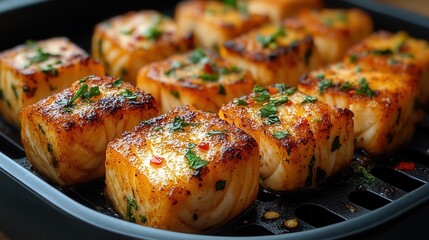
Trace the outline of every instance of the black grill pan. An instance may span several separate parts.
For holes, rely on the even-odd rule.
[[[266,239],[397,239],[404,237],[415,239],[425,239],[424,233],[429,225],[425,220],[429,210],[429,116],[419,125],[412,141],[390,156],[379,159],[373,159],[361,151],[356,151],[352,165],[337,176],[329,179],[316,189],[289,193],[278,193],[261,190],[254,204],[238,217],[227,224],[205,235],[184,234],[145,227],[121,220],[116,212],[109,206],[104,196],[104,179],[78,187],[61,187],[53,185],[34,172],[27,160],[21,144],[18,130],[10,126],[0,119],[0,229],[14,239],[215,239],[237,239],[241,238]],[[21,43],[28,39],[41,39],[56,36],[66,36],[89,52],[90,48],[90,38],[95,24],[110,17],[124,13],[130,10],[155,9],[171,15],[177,1],[138,1],[132,0],[84,1],[80,0],[46,1],[33,1],[0,8],[0,31],[4,37],[0,39],[0,50],[5,50]],[[429,35],[429,19],[418,15],[371,1],[333,1],[326,1],[326,7],[359,7],[369,12],[373,17],[376,29],[384,29],[392,31],[405,30],[412,36],[427,39]],[[273,220],[264,219],[263,214],[267,211],[277,211],[281,217]],[[289,219],[298,220],[299,226],[295,228],[287,228],[282,224]],[[401,162],[411,163],[415,166],[412,170],[397,169]],[[362,173],[357,170],[364,166],[374,179],[363,177]]]

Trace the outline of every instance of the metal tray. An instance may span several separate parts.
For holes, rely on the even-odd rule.
[[[357,150],[351,167],[312,191],[300,191],[289,193],[275,193],[261,190],[255,203],[240,216],[216,230],[205,235],[186,234],[161,230],[138,225],[120,219],[104,198],[104,179],[82,186],[65,188],[53,185],[33,171],[25,156],[17,130],[0,120],[0,229],[13,238],[20,239],[143,239],[236,239],[240,238],[269,239],[327,239],[350,238],[380,239],[384,236],[378,232],[381,227],[393,239],[405,233],[409,236],[421,237],[420,232],[411,234],[403,229],[414,229],[403,225],[416,221],[416,225],[424,231],[429,224],[424,221],[420,209],[429,212],[429,116],[418,128],[412,141],[392,155],[383,159],[373,159]],[[177,1],[143,1],[123,0],[93,1],[87,0],[39,1],[33,0],[23,3],[9,4],[2,9],[0,4],[0,30],[3,36],[0,40],[0,50],[8,49],[29,39],[41,39],[56,36],[66,36],[89,52],[91,34],[96,23],[129,10],[148,9],[155,9],[171,15]],[[398,9],[378,4],[372,1],[344,1],[326,0],[326,7],[359,7],[369,12],[373,17],[376,29],[384,29],[394,31],[405,30],[414,37],[427,39],[429,30],[429,19]],[[363,164],[375,178],[375,182],[371,183],[353,170]],[[295,217],[301,225],[295,229],[283,228],[283,221]],[[275,210],[282,216],[276,220],[266,220],[261,216],[267,210]],[[394,166],[403,161],[415,163],[414,170],[400,170]],[[401,215],[406,221],[398,220]]]

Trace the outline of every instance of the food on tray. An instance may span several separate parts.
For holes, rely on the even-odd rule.
[[[220,47],[222,43],[261,25],[269,22],[269,17],[265,15],[254,14],[247,11],[246,3],[234,1],[205,1],[188,0],[179,3],[176,8],[175,18],[182,33],[192,32],[197,45],[206,48],[215,48]]]
[[[252,77],[242,69],[227,63],[215,53],[209,50],[196,49],[196,50],[184,54],[172,56],[163,61],[156,62],[143,67],[138,76],[137,86],[153,95],[160,106],[161,112],[165,113],[177,106],[188,105],[192,105],[200,109],[215,112],[219,111],[220,107],[234,98],[248,94],[252,91],[254,84]]]
[[[258,192],[259,166],[259,154],[257,145],[254,139],[246,133],[222,120],[214,113],[203,112],[189,106],[182,106],[168,113],[141,123],[134,131],[109,143],[106,156],[106,192],[114,207],[125,219],[148,226],[183,232],[205,232],[231,219],[240,213],[254,201]]]
[[[169,17],[152,10],[143,10],[139,11],[135,11],[111,18],[96,25],[93,35],[92,42],[92,55],[103,63],[108,75],[119,77],[120,75],[125,80],[135,84],[138,72],[141,67],[149,63],[163,59],[173,54],[189,50],[193,47],[192,40],[190,34],[180,34],[176,23]]]
[[[397,73],[406,72],[414,76],[421,81],[421,91],[419,99],[420,103],[427,104],[429,101],[429,43],[425,40],[413,38],[405,32],[399,32],[395,33],[384,31],[377,31],[358,44],[350,48],[347,53],[345,59],[346,63],[357,64],[362,67],[370,68],[374,68],[380,71],[397,72]]]
[[[56,93],[70,86],[75,80],[91,74],[104,74],[103,68],[99,63],[95,61],[83,50],[73,43],[66,37],[57,37],[38,41],[32,41],[28,40],[25,45],[20,45],[14,48],[4,51],[0,53],[0,111],[4,120],[19,128],[20,126],[19,114],[22,108],[26,106],[34,103],[48,96]]]
[[[302,9],[307,8],[312,9],[319,8],[323,6],[323,0],[248,0],[248,11],[252,13],[259,14],[265,14],[269,16],[271,20],[275,22],[279,22],[285,18],[290,17],[295,15]]]
[[[354,150],[353,119],[353,113],[346,109],[333,108],[316,98],[301,93],[294,87],[289,87],[283,84],[277,84],[266,87],[256,86],[252,94],[236,99],[223,107],[219,113],[220,117],[242,129],[253,137],[258,143],[260,154],[260,175],[262,187],[280,191],[314,187],[330,176],[347,166],[351,162]]]
[[[220,49],[221,55],[225,60],[250,72],[259,85],[267,85],[277,83],[285,83],[292,86],[297,85],[300,76],[313,69],[320,67],[322,63],[318,51],[315,46],[312,37],[301,27],[287,26],[280,24],[271,24],[256,29],[224,43]]]
[[[414,125],[417,119],[418,114],[414,114],[414,104],[418,96],[420,89],[419,81],[412,76],[406,73],[402,74],[370,70],[356,66],[339,63],[340,64],[334,64],[323,69],[311,72],[308,76],[300,80],[298,89],[325,102],[331,106],[350,109],[354,114],[354,130],[356,145],[357,148],[362,148],[374,155],[384,154],[394,150],[399,146],[411,139],[414,129]]]
[[[321,55],[321,56],[326,63],[332,63],[342,60],[347,49],[369,35],[372,32],[373,26],[371,17],[365,12],[359,9],[329,9],[311,10],[307,9],[302,11],[298,14],[298,18],[302,25],[310,32],[314,39],[315,44]]]
[[[27,157],[34,168],[52,181],[61,185],[69,185],[85,183],[97,178],[104,176],[104,162],[107,143],[124,132],[133,129],[140,121],[154,116],[158,114],[153,97],[119,78],[88,76],[76,82],[69,88],[29,106],[23,108],[21,115],[21,136]]]

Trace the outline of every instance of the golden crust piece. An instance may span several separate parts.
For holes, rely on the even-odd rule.
[[[254,14],[247,12],[245,3],[240,3],[239,5],[235,6],[224,3],[220,1],[201,1],[190,0],[179,3],[175,12],[175,18],[182,33],[192,32],[196,45],[206,48],[216,48],[222,45],[223,42],[238,36],[256,27],[269,22],[269,17],[265,15]]]
[[[141,121],[152,117],[158,114],[154,100],[150,94],[146,94],[129,83],[110,77],[102,77],[90,76],[82,79],[63,91],[26,107],[22,110],[21,117],[22,126],[21,135],[27,157],[34,168],[52,181],[61,185],[71,185],[85,183],[104,176],[104,162],[107,143],[124,132],[131,130]]]
[[[333,63],[342,60],[347,49],[369,35],[372,31],[373,25],[371,17],[365,12],[359,9],[329,9],[311,10],[307,9],[302,11],[298,14],[298,18],[301,23],[309,32],[313,37],[316,45],[325,63]]]
[[[221,55],[225,60],[250,72],[258,85],[267,85],[277,83],[285,83],[293,86],[297,85],[300,76],[316,68],[320,67],[322,63],[317,50],[313,42],[313,38],[300,26],[292,26],[291,24],[279,25],[270,24],[253,30],[234,39],[228,41],[220,48]]]
[[[184,105],[192,105],[199,109],[215,112],[219,111],[220,107],[234,98],[249,94],[254,86],[254,82],[250,74],[239,68],[227,63],[210,50],[195,49],[197,50],[183,54],[173,56],[163,61],[153,63],[142,68],[139,74],[138,79],[137,86],[153,95],[160,106],[161,112],[165,113],[176,107]]]
[[[139,11],[135,11],[111,18],[96,25],[92,39],[92,55],[101,61],[105,67],[107,74],[118,77],[122,76],[124,80],[129,81],[135,85],[138,71],[141,67],[149,63],[163,59],[171,55],[192,49],[193,45],[191,36],[180,34],[176,23],[170,18],[152,10],[143,10]]]
[[[419,82],[412,76],[408,74],[398,74],[387,72],[378,71],[342,64],[336,64],[320,70],[309,73],[307,77],[301,79],[298,89],[305,93],[316,97],[330,105],[335,107],[348,108],[354,113],[354,131],[356,142],[356,148],[362,148],[374,155],[382,155],[390,152],[411,139],[414,129],[414,125],[418,118],[419,114],[415,114],[414,105],[420,90]]]
[[[30,40],[24,45],[20,45],[12,49],[0,53],[0,111],[4,119],[18,128],[20,128],[19,114],[22,108],[26,106],[34,103],[48,96],[56,93],[68,87],[76,80],[88,75],[93,74],[103,75],[104,71],[102,65],[95,61],[83,50],[64,37],[57,37],[35,42]]]
[[[273,22],[281,22],[284,18],[293,16],[297,14],[301,9],[307,8],[311,9],[320,8],[324,5],[322,0],[248,0],[248,8],[249,12],[257,14],[264,14],[268,15]]]
[[[384,31],[377,31],[359,43],[348,50],[344,60],[348,64],[356,64],[364,68],[376,69],[382,71],[397,73],[405,72],[417,78],[421,83],[421,92],[419,98],[420,103],[425,104],[429,103],[429,44],[427,41],[410,37],[406,32],[399,32],[395,33]]]
[[[182,106],[164,115],[159,116],[141,124],[132,132],[109,143],[106,155],[106,193],[116,210],[127,220],[153,227],[175,231],[201,233],[209,230],[224,223],[239,214],[255,200],[258,192],[259,153],[255,140],[250,136],[219,118],[217,114],[204,112],[188,106]]]
[[[260,176],[262,186],[278,191],[293,190],[317,186],[321,181],[346,167],[351,161],[354,149],[353,142],[353,115],[348,109],[334,109],[323,102],[297,91],[295,87],[288,87],[283,84],[276,84],[266,87],[256,86],[253,93],[246,97],[239,98],[228,104],[223,106],[219,114],[222,119],[234,124],[252,136],[257,141],[260,153]]]

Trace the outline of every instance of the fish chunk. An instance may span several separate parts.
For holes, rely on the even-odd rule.
[[[141,121],[152,117],[158,114],[154,98],[128,83],[116,78],[108,77],[88,76],[74,83],[71,87],[24,108],[21,114],[21,136],[27,157],[34,169],[54,183],[61,185],[73,185],[85,183],[104,176],[104,162],[107,143],[124,132],[131,130]]]
[[[259,153],[255,140],[244,132],[220,119],[215,113],[209,113],[201,111],[189,106],[181,106],[168,113],[142,123],[133,131],[109,143],[106,155],[106,192],[114,207],[124,219],[144,225],[173,231],[199,233],[207,232],[233,218],[247,208],[255,199],[258,193]]]
[[[263,187],[277,191],[287,191],[305,188],[312,188],[319,184],[326,178],[345,168],[351,162],[354,149],[353,140],[353,113],[346,109],[332,108],[316,98],[301,93],[294,87],[289,87],[283,84],[276,84],[265,87],[256,86],[252,94],[235,100],[222,107],[219,113],[221,118],[237,126],[252,136],[257,141],[260,153],[260,181]]]

